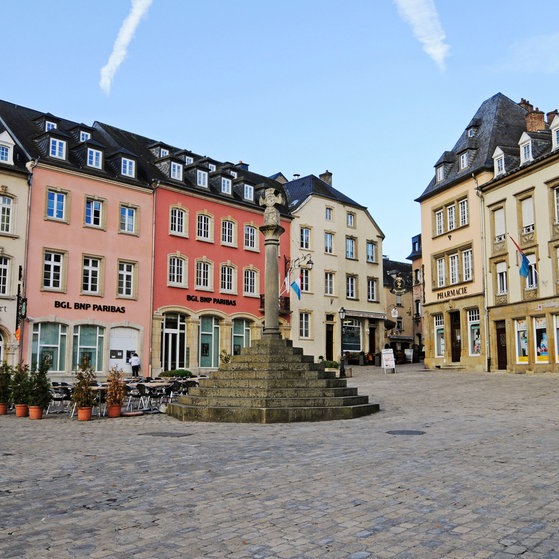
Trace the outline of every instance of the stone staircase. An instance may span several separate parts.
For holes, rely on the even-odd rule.
[[[337,378],[334,372],[325,372],[322,364],[315,364],[312,356],[304,356],[302,348],[294,348],[291,341],[278,338],[265,338],[254,342],[252,346],[243,349],[240,355],[233,356],[230,362],[222,365],[210,378],[201,378],[199,387],[191,388],[188,395],[182,396],[168,406],[167,414],[184,421],[232,422],[243,423],[271,423],[351,419],[378,412],[380,406],[369,402],[368,396],[359,396],[356,388],[348,387],[346,378]]]

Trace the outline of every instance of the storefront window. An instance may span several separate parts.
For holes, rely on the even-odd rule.
[[[555,327],[555,344],[556,362],[558,362],[559,364],[559,315],[555,315],[554,317]]]
[[[444,357],[445,350],[444,335],[444,318],[442,314],[434,315],[434,323],[435,345],[435,357]]]
[[[515,320],[516,341],[516,345],[517,363],[528,363],[528,344],[527,327],[526,320]]]
[[[104,328],[90,325],[79,325],[74,327],[72,359],[72,364],[74,368],[79,367],[83,364],[92,367],[96,371],[101,371],[103,367],[104,333]]]
[[[343,348],[342,348],[344,352],[357,352],[361,351],[361,321],[358,319],[345,319],[343,322],[343,334],[342,338]]]
[[[45,358],[50,362],[50,372],[64,372],[66,368],[65,356],[66,358],[67,330],[67,326],[59,323],[34,323],[33,328],[31,368],[36,369],[40,361]]]
[[[534,320],[534,333],[536,362],[549,362],[548,347],[548,340],[546,326],[546,317],[536,317]]]
[[[469,351],[470,355],[479,355],[481,352],[480,325],[479,309],[468,309],[468,324],[469,346]]]
[[[241,348],[250,346],[250,323],[248,320],[240,319],[233,319],[233,338],[232,343],[233,355],[239,355],[241,352]]]
[[[161,343],[161,366],[163,371],[183,369],[189,366],[189,358],[188,349],[186,346],[186,315],[178,313],[165,313],[162,330]]]
[[[199,363],[200,367],[219,367],[219,321],[217,317],[209,316],[202,316],[200,323],[200,344]]]

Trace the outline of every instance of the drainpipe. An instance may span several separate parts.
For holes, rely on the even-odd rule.
[[[160,181],[153,179],[150,184],[151,184],[153,194],[152,227],[152,237],[151,260],[151,278],[150,301],[150,318],[148,327],[149,339],[149,362],[148,369],[150,378],[152,375],[152,362],[153,344],[152,346],[153,338],[153,326],[154,318],[153,320],[154,304],[154,282],[155,260],[155,246],[156,224],[156,203],[157,197],[156,193],[158,188],[160,185]]]
[[[481,237],[482,259],[482,283],[483,297],[484,319],[485,338],[486,372],[490,372],[491,368],[490,345],[490,334],[488,316],[487,294],[486,283],[486,251],[485,228],[485,223],[484,200],[483,193],[473,172],[472,174],[472,178],[475,184],[475,190],[480,202],[480,217]]]

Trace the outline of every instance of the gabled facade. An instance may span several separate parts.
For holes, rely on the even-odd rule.
[[[318,177],[312,175],[287,182],[284,187],[294,221],[291,228],[291,256],[284,259],[285,293],[291,293],[291,335],[295,346],[302,347],[307,354],[320,358],[339,361],[341,354],[373,354],[384,347],[384,321],[386,317],[383,285],[382,243],[384,235],[366,209],[332,187],[332,174],[327,171]],[[345,308],[345,317],[341,325],[339,310]]]
[[[483,103],[463,132],[452,150],[445,152],[435,165],[435,176],[417,201],[421,204],[421,231],[425,292],[424,315],[425,365],[430,368],[452,366],[480,370],[487,370],[489,355],[485,300],[485,255],[482,241],[484,234],[479,188],[494,177],[494,154],[497,146],[514,146],[526,128],[527,108],[498,93]]]

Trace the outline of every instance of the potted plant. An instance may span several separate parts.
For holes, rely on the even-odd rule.
[[[47,409],[53,398],[53,394],[50,380],[48,376],[48,372],[50,365],[49,359],[43,358],[40,363],[38,370],[31,372],[29,376],[29,395],[28,399],[29,409],[29,415],[30,419],[42,419],[43,411]]]
[[[10,400],[10,385],[12,369],[5,361],[0,365],[0,415],[7,415],[8,404]]]
[[[29,370],[28,365],[19,363],[14,368],[10,383],[10,400],[14,403],[16,410],[16,417],[26,417],[28,414],[29,382]]]
[[[92,388],[96,378],[94,369],[89,364],[87,360],[85,360],[75,374],[75,380],[73,384],[72,397],[74,404],[77,409],[78,421],[86,421],[91,419],[92,409],[97,396],[96,391]]]
[[[121,409],[124,402],[126,393],[124,379],[124,373],[116,367],[113,367],[109,373],[107,380],[107,392],[106,396],[107,408],[107,414],[109,418],[120,417],[121,413]]]

